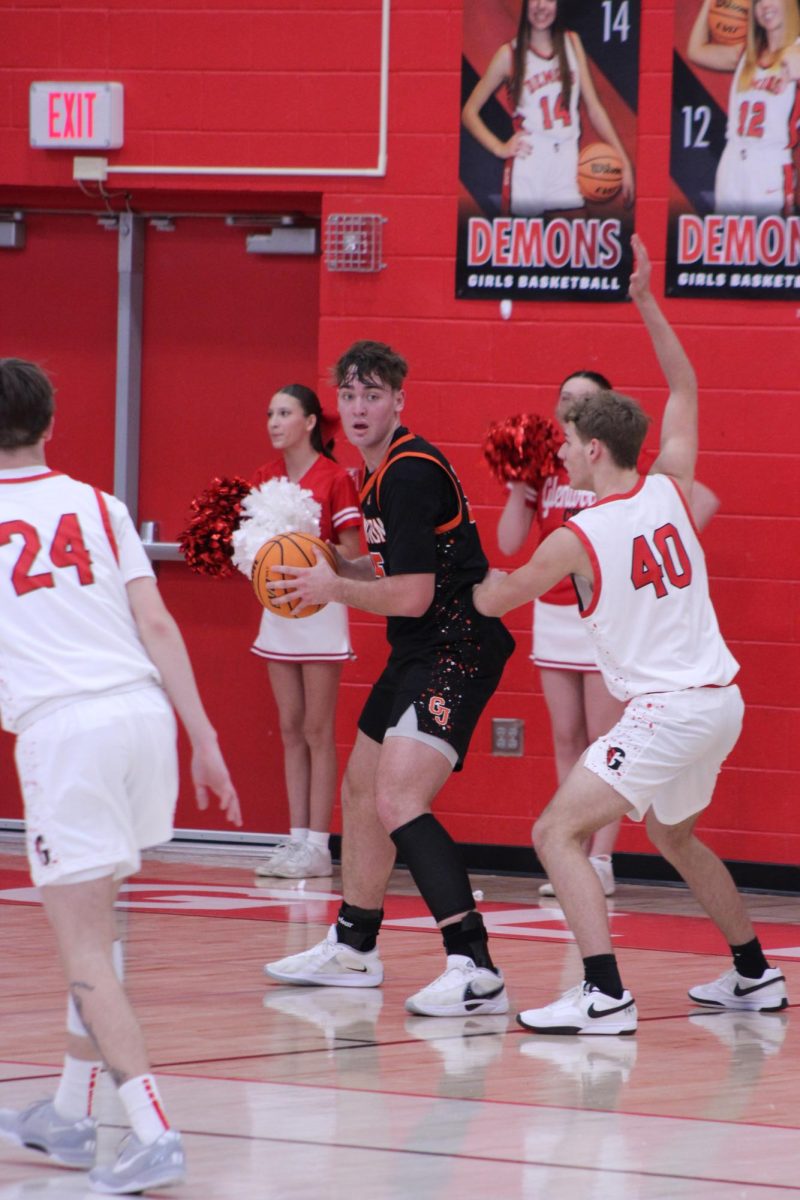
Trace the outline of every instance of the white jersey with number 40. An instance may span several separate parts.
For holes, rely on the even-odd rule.
[[[661,693],[701,687],[729,685],[739,669],[721,635],[709,592],[705,558],[683,494],[671,478],[656,474],[641,477],[631,493],[607,498],[573,516],[567,525],[580,539],[591,560],[595,583],[591,591],[582,579],[575,580],[583,601],[583,618],[596,646],[598,664],[611,694],[623,700],[650,693]]]

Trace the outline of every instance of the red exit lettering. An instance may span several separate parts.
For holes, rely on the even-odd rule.
[[[48,133],[51,138],[64,140],[90,138],[94,136],[94,105],[97,98],[97,92],[53,92],[48,97]]]

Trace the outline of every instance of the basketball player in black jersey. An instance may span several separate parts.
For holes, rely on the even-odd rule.
[[[491,960],[483,920],[475,908],[468,876],[455,843],[431,811],[432,803],[452,771],[461,769],[477,719],[496,688],[514,641],[500,621],[479,615],[472,602],[472,585],[485,577],[487,562],[461,485],[442,452],[401,425],[407,363],[383,342],[361,341],[350,347],[333,367],[343,431],[365,460],[365,474],[360,496],[369,554],[351,563],[340,559],[338,576],[322,561],[308,570],[285,569],[296,590],[286,597],[312,604],[335,601],[386,617],[390,656],[363,709],[343,785],[343,902],[336,922],[323,942],[303,953],[266,965],[266,974],[285,983],[362,987],[380,986],[384,972],[377,947],[385,891],[396,855],[406,864],[443,934],[447,963],[444,973],[405,1002],[410,1013],[442,1017],[505,1013],[509,1007],[502,975]]]

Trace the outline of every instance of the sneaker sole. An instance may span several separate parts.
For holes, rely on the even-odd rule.
[[[351,976],[340,976],[325,978],[318,975],[311,976],[283,973],[272,968],[270,964],[265,964],[264,972],[268,977],[284,983],[306,986],[321,986],[355,988],[370,988],[380,986],[383,982],[383,972],[378,976],[371,974],[367,976],[355,973]]]
[[[578,1025],[546,1026],[532,1024],[522,1020],[521,1014],[517,1014],[516,1021],[523,1029],[541,1034],[562,1035],[578,1035],[595,1037],[600,1036],[634,1036],[637,1030],[638,1021],[631,1026],[630,1022],[611,1022],[603,1024],[601,1028],[597,1023],[589,1027]]]
[[[320,871],[292,872],[284,871],[277,869],[268,872],[269,875],[278,878],[301,879],[311,878],[330,877],[333,873],[333,867],[326,870]]]
[[[405,1004],[406,1011],[415,1015],[434,1017],[468,1017],[488,1015],[501,1015],[508,1012],[509,1006],[507,996],[493,997],[484,1001],[472,1000],[465,1003],[460,1001],[457,1005],[443,1006],[429,1006],[415,1005],[412,999],[407,1000]]]
[[[778,1003],[768,1004],[762,1004],[755,1002],[740,1001],[732,1003],[701,998],[689,992],[689,997],[692,1002],[703,1007],[724,1011],[774,1012],[778,1012],[788,1007],[788,997],[783,997]]]
[[[186,1172],[185,1168],[180,1171],[171,1170],[153,1174],[139,1178],[120,1186],[106,1185],[100,1182],[89,1180],[89,1186],[92,1191],[102,1194],[121,1195],[136,1194],[151,1189],[183,1183],[186,1179]]]

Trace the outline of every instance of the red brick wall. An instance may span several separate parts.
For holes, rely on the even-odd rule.
[[[481,464],[478,445],[489,420],[524,408],[549,409],[559,380],[575,366],[596,366],[658,414],[666,395],[648,342],[629,305],[516,303],[511,321],[501,321],[497,303],[453,300],[462,14],[457,0],[393,0],[388,171],[385,179],[109,177],[109,191],[127,190],[134,211],[236,211],[284,206],[323,212],[378,212],[385,216],[384,272],[363,276],[331,274],[313,260],[246,259],[242,233],[215,221],[178,220],[175,234],[147,231],[141,516],[161,519],[163,537],[175,537],[188,499],[215,471],[248,471],[269,452],[263,434],[263,402],[289,369],[314,382],[355,336],[391,340],[410,360],[408,422],[445,448],[463,477],[492,560],[498,562],[494,530],[502,497]],[[0,79],[0,207],[104,209],[71,183],[72,155],[31,150],[27,143],[27,90],[32,79],[115,79],[125,84],[126,146],[108,156],[116,164],[373,166],[377,155],[379,4],[374,0],[307,0],[293,5],[237,0],[70,4],[10,3],[3,10]],[[705,538],[719,619],[742,666],[741,681],[748,707],[744,734],[721,779],[716,803],[703,822],[715,847],[730,858],[794,863],[800,843],[793,803],[797,789],[798,557],[797,306],[790,302],[665,301],[664,306],[696,364],[701,384],[701,476],[723,503]],[[112,474],[115,240],[89,216],[42,214],[28,217],[28,248],[0,253],[0,354],[19,353],[45,361],[59,381],[62,415],[51,461],[109,487]],[[195,579],[179,564],[160,568],[165,594],[186,632],[224,744],[231,750],[251,829],[277,830],[286,824],[275,716],[261,667],[245,652],[255,619],[246,586]],[[528,610],[511,615],[520,646],[488,715],[526,718],[526,755],[521,761],[490,758],[488,719],[481,723],[467,770],[447,786],[439,806],[458,839],[523,845],[554,784],[546,711],[530,663]],[[643,0],[637,224],[655,259],[658,288],[666,235],[670,74],[674,0]],[[357,662],[347,669],[338,716],[343,756],[366,688],[384,655],[380,623],[354,615]],[[0,813],[19,815],[6,752]],[[643,830],[628,824],[619,849],[645,850]],[[184,797],[180,823],[199,823]]]

